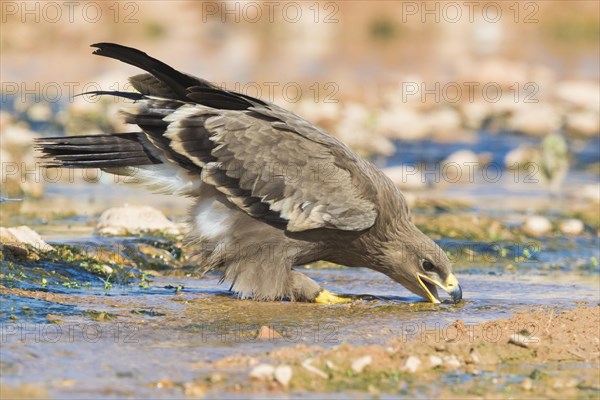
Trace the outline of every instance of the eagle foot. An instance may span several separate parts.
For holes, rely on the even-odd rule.
[[[352,302],[352,298],[342,297],[326,290],[324,288],[314,300],[315,303],[329,305],[349,303]]]

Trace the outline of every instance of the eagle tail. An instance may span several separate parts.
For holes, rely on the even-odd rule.
[[[63,137],[40,138],[35,141],[35,148],[42,153],[43,166],[49,168],[111,168],[160,164],[160,160],[153,156],[143,145],[144,134],[140,132]]]

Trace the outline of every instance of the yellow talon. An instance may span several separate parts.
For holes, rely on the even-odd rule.
[[[315,302],[319,304],[324,304],[328,305],[349,303],[352,302],[352,299],[339,296],[327,290],[323,289],[315,299]]]

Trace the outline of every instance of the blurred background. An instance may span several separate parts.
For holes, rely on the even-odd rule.
[[[41,135],[82,134],[131,130],[120,122],[116,111],[127,104],[122,100],[72,96],[87,90],[128,90],[126,77],[141,72],[132,66],[91,55],[90,43],[111,41],[141,49],[177,68],[233,90],[276,102],[326,129],[380,166],[407,192],[417,191],[417,196],[471,196],[475,193],[497,200],[499,193],[559,194],[568,198],[598,200],[600,107],[599,4],[595,1],[492,2],[280,2],[228,1],[76,2],[2,2],[1,66],[1,119],[2,197],[40,197],[49,189],[65,193],[59,182],[88,184],[95,181],[113,185],[113,178],[99,173],[70,172],[48,175],[37,168],[30,140]]]

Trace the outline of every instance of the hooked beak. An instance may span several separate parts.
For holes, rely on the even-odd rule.
[[[454,303],[459,302],[462,298],[462,290],[454,274],[450,273],[443,284],[424,274],[417,273],[418,281],[425,291],[429,300],[433,303],[440,303],[440,301],[437,297],[437,291],[435,286],[439,286],[451,296]]]

